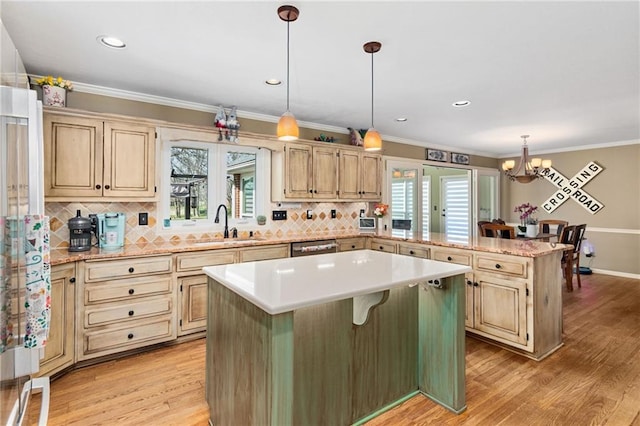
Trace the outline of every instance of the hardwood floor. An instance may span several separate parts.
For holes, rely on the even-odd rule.
[[[582,288],[569,293],[563,288],[565,346],[542,362],[536,362],[483,342],[467,337],[466,356],[467,410],[458,416],[422,396],[418,396],[368,422],[367,426],[444,424],[451,425],[627,425],[640,426],[640,281],[594,274],[582,277]],[[208,408],[204,398],[204,339],[78,370],[52,382],[49,425],[207,425]],[[29,412],[35,412],[39,406],[36,395]]]

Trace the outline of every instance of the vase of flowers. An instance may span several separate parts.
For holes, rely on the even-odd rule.
[[[537,220],[534,215],[538,208],[538,207],[533,205],[529,203],[524,203],[515,207],[514,212],[519,213],[519,217],[521,221],[522,226],[518,226],[521,230],[525,229],[525,235],[528,237],[535,237],[538,233],[538,224]]]
[[[380,203],[376,203],[373,212],[374,215],[377,219],[377,234],[380,235],[383,233],[383,225],[382,218],[387,214],[389,206],[386,204]]]
[[[52,76],[47,76],[36,80],[35,84],[42,86],[43,98],[43,104],[46,106],[66,107],[66,90],[72,90],[73,87],[71,82],[59,76],[55,78]]]

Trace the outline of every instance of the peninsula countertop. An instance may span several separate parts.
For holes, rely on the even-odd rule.
[[[405,285],[414,285],[419,283],[466,273],[471,271],[471,267],[369,250],[354,251],[290,258],[205,267],[203,271],[210,277],[256,305],[268,313],[273,315],[323,303],[364,295]]]

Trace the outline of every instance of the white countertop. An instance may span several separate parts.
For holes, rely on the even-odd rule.
[[[278,314],[309,306],[363,295],[404,285],[412,285],[434,279],[438,279],[472,271],[471,267],[400,255],[368,250],[359,250],[346,252],[224,265],[206,267],[202,270],[209,276],[270,314]]]

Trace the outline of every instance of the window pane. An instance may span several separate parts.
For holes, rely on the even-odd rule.
[[[180,147],[171,147],[171,174],[170,215],[171,219],[208,219],[208,149],[203,149]]]
[[[226,161],[227,186],[226,201],[229,213],[234,218],[251,218],[255,217],[255,203],[256,153],[239,152],[227,152]]]

